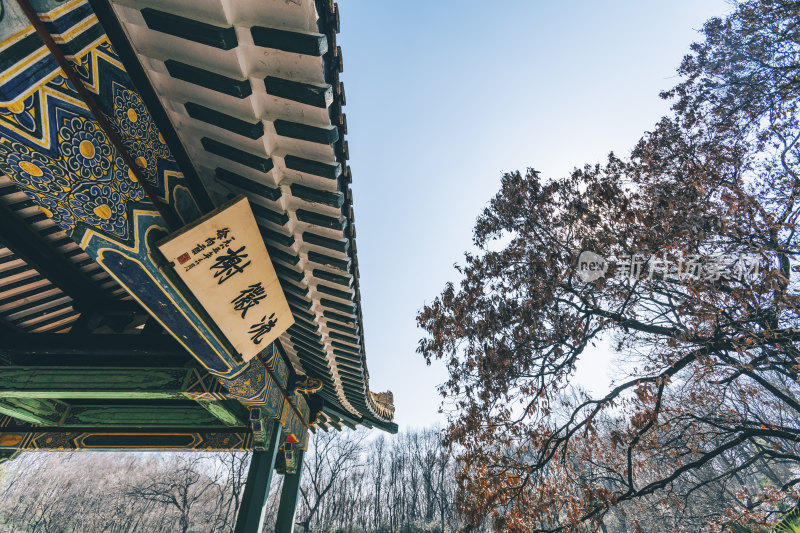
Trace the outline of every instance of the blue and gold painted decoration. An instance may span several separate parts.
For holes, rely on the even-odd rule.
[[[164,205],[186,224],[201,215],[186,181],[156,125],[87,1],[35,0],[31,3],[120,139],[123,146],[138,167],[135,172],[127,165],[15,1],[2,0],[3,12],[0,22],[0,171],[10,177],[18,187],[132,295],[152,315],[197,359],[242,401],[254,404],[267,402],[269,376],[265,370],[256,372],[261,379],[250,379],[250,365],[241,362],[204,319],[205,315],[183,296],[169,270],[152,244],[169,232],[167,224],[145,192],[139,179],[146,180]]]
[[[262,405],[267,403],[271,389],[279,390],[274,383],[263,364],[259,361],[254,359],[251,364],[248,365],[246,369],[233,378],[229,379],[223,383],[229,392],[229,396],[247,404]]]

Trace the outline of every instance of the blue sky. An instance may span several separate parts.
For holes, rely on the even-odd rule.
[[[339,0],[342,27],[337,41],[343,50],[347,116],[367,357],[372,391],[394,391],[397,421],[401,429],[443,423],[436,386],[447,379],[443,364],[427,367],[415,348],[422,333],[416,326],[416,312],[439,293],[447,281],[457,279],[453,264],[461,261],[465,250],[470,249],[473,222],[499,187],[501,172],[534,167],[545,176],[563,176],[575,167],[604,160],[610,150],[623,156],[669,107],[657,94],[678,82],[675,70],[706,18],[726,14],[731,7],[723,0],[621,1],[427,1]],[[610,360],[606,353],[589,354],[576,379],[590,388],[604,382]]]

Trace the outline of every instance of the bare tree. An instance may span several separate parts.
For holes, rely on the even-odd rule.
[[[153,479],[141,479],[129,488],[128,494],[134,497],[174,507],[179,513],[179,528],[182,533],[186,533],[190,526],[192,518],[191,511],[195,504],[212,492],[220,490],[219,485],[219,471],[209,470],[203,463],[207,461],[203,454],[175,454],[160,462],[157,476]]]
[[[313,445],[304,461],[304,479],[301,485],[300,490],[304,505],[305,517],[298,522],[303,525],[305,533],[310,531],[311,524],[322,505],[330,500],[327,497],[333,487],[357,465],[360,457],[361,443],[364,437],[364,432],[346,433],[329,433],[317,433],[313,440]]]

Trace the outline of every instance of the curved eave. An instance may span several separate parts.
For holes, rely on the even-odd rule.
[[[280,337],[282,346],[299,373],[323,380],[321,395],[329,409],[362,424],[396,432],[390,395],[379,402],[370,391],[365,357],[350,169],[348,165],[344,88],[338,77],[342,69],[341,49],[336,45],[338,6],[329,1],[267,2],[251,0],[220,0],[198,4],[190,0],[147,1],[114,0],[111,11],[95,8],[106,30],[124,60],[129,46],[128,70],[138,85],[149,85],[143,93],[147,106],[164,110],[160,129],[175,140],[171,145],[178,161],[190,162],[213,203],[218,204],[239,193],[248,196],[297,323]]]

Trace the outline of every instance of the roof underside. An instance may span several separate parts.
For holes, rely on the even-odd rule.
[[[23,193],[5,176],[0,175],[0,224],[3,228],[0,238],[0,321],[26,333],[67,333],[90,306],[95,309],[100,301],[116,311],[130,313],[135,307],[120,302],[132,303],[126,292]]]
[[[249,199],[296,322],[281,338],[281,344],[297,372],[323,381],[321,393],[329,410],[317,423],[329,420],[392,427],[393,409],[390,393],[377,396],[369,391],[361,313],[353,211],[344,113],[345,94],[339,78],[343,59],[334,39],[338,30],[338,8],[333,2],[225,0],[112,1],[113,10],[100,19],[120,55],[126,60],[125,47],[145,71],[137,80],[137,66],[125,63],[155,117],[162,107],[182,146],[172,146],[178,160],[190,161],[213,203],[218,205],[234,195],[245,194]],[[150,85],[155,93],[149,102],[143,84]]]

